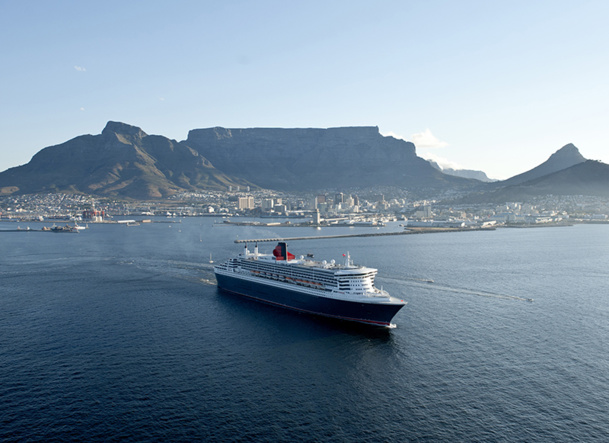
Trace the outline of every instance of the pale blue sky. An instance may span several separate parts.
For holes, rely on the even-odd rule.
[[[609,1],[405,1],[149,1],[0,1],[0,39],[3,45],[0,72],[0,171],[28,162],[38,150],[84,134],[99,134],[109,119],[138,126],[148,133],[184,141],[190,129],[210,127],[298,127],[379,126],[381,133],[416,142],[418,155],[443,159],[464,168],[483,170],[491,177],[505,179],[538,165],[565,144],[573,142],[585,157],[609,163]]]

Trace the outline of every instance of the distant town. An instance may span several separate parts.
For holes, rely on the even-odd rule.
[[[380,227],[389,221],[403,221],[405,227],[474,228],[505,226],[535,226],[580,223],[609,223],[609,199],[589,196],[558,196],[548,195],[524,202],[507,202],[503,204],[453,204],[437,199],[416,200],[410,199],[404,190],[402,196],[388,198],[381,192],[374,194],[359,195],[353,192],[331,192],[312,194],[296,194],[229,188],[226,192],[181,193],[163,201],[126,201],[75,194],[52,193],[0,197],[0,222],[67,222],[110,223],[127,218],[142,219],[150,217],[220,217],[224,223],[240,223],[232,219],[239,217],[260,218],[259,224],[284,224],[325,226],[336,225],[372,226]],[[272,217],[279,220],[263,221]]]

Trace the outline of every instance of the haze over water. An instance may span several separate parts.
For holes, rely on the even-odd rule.
[[[281,440],[350,441],[600,441],[609,435],[606,413],[609,400],[608,312],[609,226],[598,225],[403,236],[294,241],[288,246],[295,255],[314,253],[316,258],[340,260],[347,250],[355,262],[380,269],[376,285],[409,302],[394,319],[396,329],[379,331],[320,319],[267,306],[217,291],[209,255],[217,262],[240,252],[242,245],[233,244],[234,239],[367,232],[366,228],[303,229],[212,226],[213,218],[186,218],[180,223],[162,223],[138,226],[94,225],[81,234],[0,232],[0,440],[159,441]],[[261,252],[270,252],[274,244],[259,244]]]

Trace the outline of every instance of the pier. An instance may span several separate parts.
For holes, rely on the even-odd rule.
[[[379,233],[338,234],[336,235],[309,236],[289,237],[281,237],[258,239],[238,239],[233,242],[238,243],[246,243],[287,241],[304,240],[331,239],[338,238],[361,237],[374,237],[387,236],[408,235],[446,232],[479,231],[490,231],[496,229],[493,227],[478,227],[476,228],[413,228],[402,231]]]

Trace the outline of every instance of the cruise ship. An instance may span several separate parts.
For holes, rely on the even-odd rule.
[[[377,269],[354,265],[348,253],[344,254],[345,260],[344,264],[338,264],[333,261],[315,261],[308,257],[301,256],[297,259],[294,254],[288,252],[286,242],[279,242],[271,254],[259,253],[257,244],[253,252],[249,250],[246,244],[242,253],[214,267],[218,287],[223,290],[252,298],[262,302],[310,314],[319,315],[349,321],[390,328],[396,326],[390,322],[396,314],[406,303],[402,300],[391,297],[388,292],[374,287],[374,279],[377,273]]]

